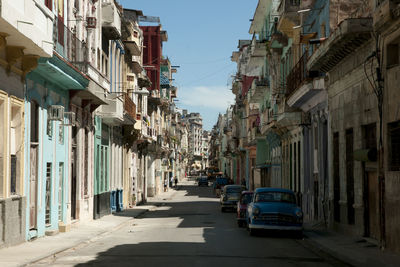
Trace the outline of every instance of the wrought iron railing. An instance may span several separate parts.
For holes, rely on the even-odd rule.
[[[306,56],[308,55],[307,50],[300,59],[292,69],[288,76],[287,75],[286,86],[286,96],[288,96],[292,94],[297,88],[301,86],[304,81],[308,79],[308,73],[307,68],[306,66],[308,57]]]
[[[69,28],[65,26],[62,20],[58,19],[54,22],[58,25],[55,28],[53,36],[54,46],[54,50],[65,59],[72,64],[82,72],[87,73],[88,57],[88,48],[85,42],[78,39],[75,33],[72,32]]]

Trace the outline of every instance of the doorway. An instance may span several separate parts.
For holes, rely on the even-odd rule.
[[[37,229],[37,207],[38,191],[37,187],[38,185],[37,181],[38,175],[38,156],[39,126],[38,128],[39,122],[39,106],[35,101],[31,101],[31,110],[30,114],[31,118],[30,135],[30,167],[29,172],[30,170],[29,185],[29,229],[32,230]]]

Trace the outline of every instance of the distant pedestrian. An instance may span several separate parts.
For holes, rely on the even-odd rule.
[[[175,176],[175,188],[177,188],[178,180],[177,176],[176,178]]]
[[[174,180],[174,178],[175,177],[171,176],[170,181],[170,187],[172,188]]]
[[[168,191],[167,190],[167,187],[168,183],[167,179],[164,179],[164,192]]]

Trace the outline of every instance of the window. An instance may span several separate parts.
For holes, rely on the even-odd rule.
[[[84,196],[88,196],[89,192],[88,187],[88,180],[89,160],[89,132],[87,128],[85,128],[85,135],[84,160],[85,164],[84,175]]]
[[[294,195],[295,194],[283,192],[261,192],[255,195],[255,202],[277,202],[294,203],[292,204],[296,203],[296,199]]]
[[[46,132],[49,138],[51,139],[53,134],[53,121],[49,120],[47,120],[47,128]]]
[[[61,123],[59,126],[59,142],[60,144],[64,144],[64,127]]]
[[[47,163],[46,166],[46,184],[45,203],[45,222],[46,226],[50,225],[51,223],[51,191],[52,183],[51,185],[52,179],[52,163]]]
[[[388,124],[389,144],[389,163],[388,161],[389,166],[388,167],[389,171],[400,171],[400,121],[399,121],[392,123]]]
[[[11,112],[10,135],[10,180],[10,193],[13,195],[20,194],[23,176],[21,172],[21,163],[23,160],[23,130],[22,107],[20,107],[24,104],[20,102],[13,99],[11,99]]]
[[[30,127],[31,131],[30,132],[31,138],[30,138],[32,143],[38,143],[39,137],[39,108],[38,104],[34,101],[31,101],[30,105],[31,109],[31,123]]]
[[[392,66],[397,66],[399,63],[400,58],[399,55],[399,43],[392,43],[388,45],[387,46],[387,50],[386,54],[387,60],[387,68],[394,67]]]
[[[320,38],[322,38],[326,37],[326,28],[325,23],[321,23],[323,24],[320,26]]]
[[[59,181],[58,200],[58,220],[60,221],[64,220],[62,219],[63,211],[63,196],[64,178],[64,164],[65,163],[61,162],[59,164]]]

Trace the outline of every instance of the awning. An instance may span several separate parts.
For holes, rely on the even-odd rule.
[[[44,78],[52,81],[56,85],[61,88],[65,90],[81,90],[86,89],[89,83],[89,79],[87,78],[81,73],[74,68],[69,65],[62,59],[59,56],[55,55],[51,58],[40,58],[38,61],[38,66],[33,72],[38,74]]]

